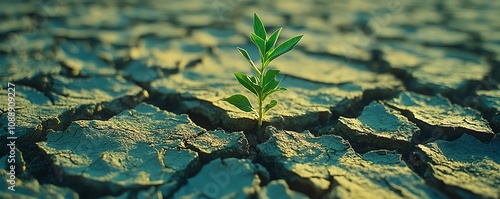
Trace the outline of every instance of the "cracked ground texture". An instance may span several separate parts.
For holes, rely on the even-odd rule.
[[[234,0],[147,0],[75,1],[71,0],[23,1],[0,1],[0,101],[0,198],[363,198],[500,198],[500,23],[498,17],[500,2],[481,0],[433,1],[395,0],[380,2],[364,0],[349,1],[305,0],[296,1]],[[263,133],[256,134],[257,121],[254,115],[240,111],[221,99],[236,93],[249,94],[233,77],[234,72],[251,73],[252,69],[235,48],[246,48],[255,61],[258,52],[248,37],[253,28],[253,12],[263,20],[268,32],[283,26],[282,37],[287,38],[300,34],[305,35],[295,49],[269,66],[281,70],[285,91],[271,97],[280,103],[265,116]],[[15,84],[16,150],[8,147],[8,82]],[[9,190],[12,165],[16,166],[15,191]],[[10,164],[8,154],[16,153],[15,163]]]

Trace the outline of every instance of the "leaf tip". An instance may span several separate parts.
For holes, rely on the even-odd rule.
[[[256,15],[258,14],[254,12],[254,20],[256,20],[261,21],[258,15]]]

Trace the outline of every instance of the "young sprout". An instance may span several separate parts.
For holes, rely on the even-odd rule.
[[[258,16],[254,12],[254,33],[251,33],[250,38],[257,47],[260,54],[261,67],[257,67],[254,63],[245,49],[237,47],[237,49],[253,68],[255,73],[255,76],[239,73],[233,73],[240,84],[254,95],[255,95],[258,103],[258,107],[254,108],[249,101],[248,98],[241,94],[236,94],[230,97],[223,99],[243,111],[248,112],[255,112],[258,119],[258,129],[260,129],[262,125],[263,116],[272,108],[276,106],[278,102],[275,100],[269,100],[271,101],[264,106],[264,101],[272,94],[279,91],[284,91],[288,89],[279,86],[281,80],[275,79],[280,71],[275,69],[268,69],[267,66],[275,59],[293,49],[298,42],[299,42],[303,35],[296,36],[275,47],[276,42],[280,34],[282,28],[278,29],[268,37],[264,25]]]

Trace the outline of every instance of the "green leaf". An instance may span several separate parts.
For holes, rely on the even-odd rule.
[[[270,109],[276,106],[277,105],[277,101],[275,100],[271,100],[269,104],[267,104],[264,108],[264,114]]]
[[[268,59],[271,53],[272,54],[274,51],[274,49],[269,49],[271,50],[267,51],[265,57]],[[267,45],[267,44],[266,43],[266,45]]]
[[[247,51],[244,49],[237,47],[237,49],[243,57],[245,57],[247,60],[255,70],[258,73],[256,74],[260,74],[260,72],[258,68],[257,68],[252,60],[249,55]]]
[[[269,62],[282,55],[293,49],[303,36],[304,35],[301,35],[294,37],[283,43],[276,48],[275,48],[273,53],[269,55],[268,59],[267,59]]]
[[[270,69],[264,74],[263,83],[264,85],[270,82],[272,81],[270,80],[275,80],[275,79],[277,75],[280,71],[275,69]]]
[[[263,80],[263,86],[262,93],[266,93],[273,89],[275,89],[278,85],[280,81],[276,80],[276,77],[279,72],[280,72],[279,70],[271,69],[265,73]]]
[[[273,80],[265,86],[263,90],[264,95],[265,94],[277,88],[280,82],[281,81],[275,80]]]
[[[224,101],[228,102],[241,110],[246,112],[250,112],[253,111],[253,108],[248,99],[243,95],[239,94],[236,94],[228,98],[225,98]]]
[[[254,13],[254,33],[259,37],[265,41],[267,36],[267,34],[264,26],[262,22],[259,17],[258,17],[256,13]]]
[[[272,49],[273,49],[280,34],[282,28],[280,28],[276,30],[269,38],[266,42],[266,52],[268,52]]]
[[[240,73],[234,73],[235,76],[239,83],[249,90],[251,92],[257,96],[259,95],[261,89],[260,88],[257,84],[257,81],[255,77]]]
[[[266,58],[262,56],[265,55],[266,51],[265,52],[266,48],[266,44],[264,40],[258,36],[253,33],[251,33],[251,39],[253,43],[257,46],[260,52],[261,58],[262,59],[261,61],[263,62],[263,59]]]
[[[263,100],[264,100],[270,95],[276,92],[281,91],[286,91],[287,89],[283,87],[279,87],[279,88],[274,89],[266,93],[264,93]]]

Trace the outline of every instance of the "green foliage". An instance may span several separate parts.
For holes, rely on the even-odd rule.
[[[244,96],[240,94],[237,94],[225,99],[225,101],[226,101],[232,104],[242,110],[246,112],[250,112],[254,110],[248,99]]]
[[[255,112],[258,118],[258,128],[262,127],[262,120],[265,113],[278,104],[277,100],[271,100],[268,104],[264,105],[264,102],[268,96],[275,92],[288,90],[287,89],[279,86],[281,80],[278,80],[277,77],[280,71],[273,69],[266,69],[270,62],[293,49],[301,39],[303,35],[296,36],[275,47],[276,43],[281,32],[282,27],[272,33],[270,37],[267,37],[267,33],[264,25],[258,16],[254,12],[254,31],[250,36],[251,41],[256,45],[260,53],[261,67],[257,67],[245,49],[237,47],[237,49],[253,68],[256,76],[239,73],[234,74],[237,80],[242,86],[255,95],[258,103],[258,106],[254,109],[248,99],[244,95],[236,94],[223,100],[235,106],[241,110],[247,112]]]

